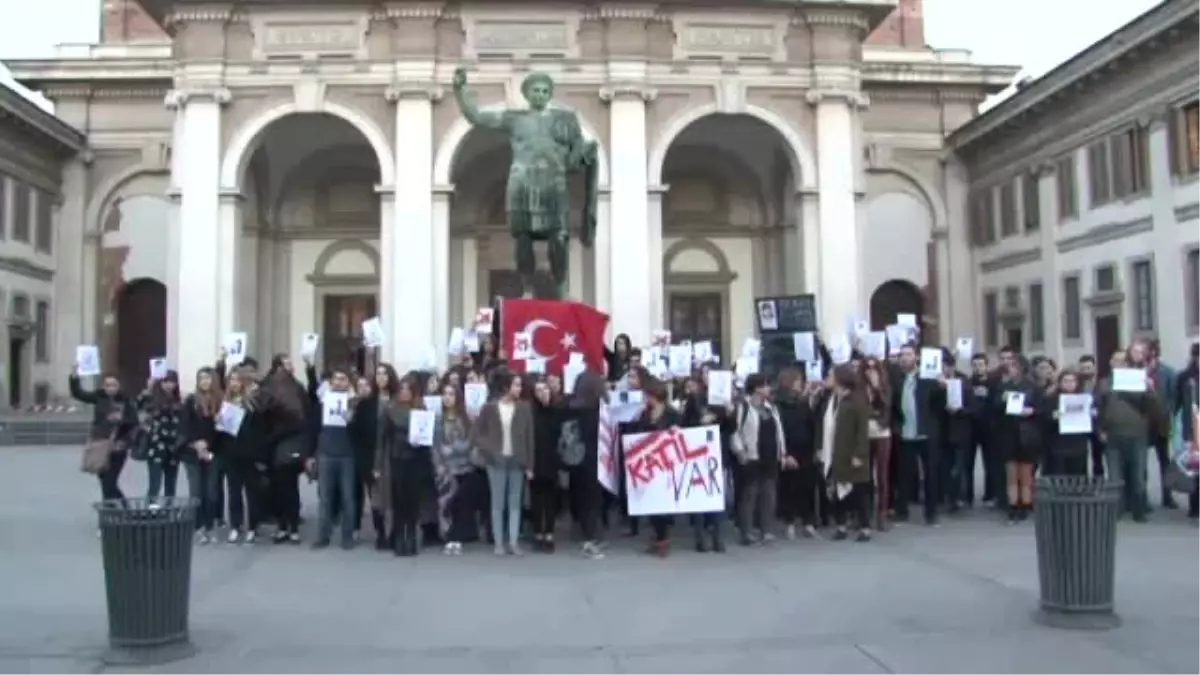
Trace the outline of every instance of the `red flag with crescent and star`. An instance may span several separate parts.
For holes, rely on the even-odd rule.
[[[521,373],[525,372],[525,361],[514,358],[514,336],[518,334],[528,335],[530,342],[526,351],[533,357],[545,360],[545,373],[561,375],[573,352],[581,354],[589,371],[603,374],[605,366],[605,333],[609,320],[608,315],[584,304],[572,301],[529,299],[507,299],[502,301],[500,309],[500,345],[508,359],[510,371]]]

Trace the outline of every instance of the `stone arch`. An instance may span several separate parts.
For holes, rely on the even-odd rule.
[[[915,314],[923,339],[925,335],[924,329],[926,304],[924,294],[919,287],[907,280],[891,279],[877,286],[872,292],[869,302],[871,330],[882,330],[888,325],[895,323],[897,314],[904,313]]]
[[[357,148],[350,149],[341,146],[325,148],[306,156],[285,171],[279,188],[269,205],[269,223],[275,227],[281,223],[288,200],[296,196],[297,189],[306,187],[305,182],[310,180],[320,185],[325,178],[334,177],[343,179],[339,182],[362,182],[374,193],[372,186],[376,180],[373,176],[368,179],[365,175],[370,168],[352,163],[353,153]],[[378,199],[371,199],[366,206],[373,212],[371,219],[372,227],[378,227]],[[352,172],[364,180],[345,180],[347,174]]]
[[[783,117],[767,109],[748,104],[736,114],[744,114],[761,120],[777,131],[783,139],[791,162],[796,183],[795,190],[817,190],[817,171],[815,159],[800,133]],[[709,115],[726,114],[714,103],[685,110],[670,120],[651,148],[648,160],[648,181],[653,185],[662,183],[662,173],[669,150],[678,136],[694,122]]]
[[[459,117],[439,141],[434,161],[433,180],[435,185],[444,186],[452,184],[452,176],[459,148],[474,126],[464,118]],[[601,189],[606,188],[609,182],[609,169],[605,141],[597,134],[595,129],[582,115],[577,113],[584,138],[597,142],[598,148],[598,182]],[[502,101],[481,106],[482,110],[501,110],[507,107]],[[552,103],[550,107],[556,107],[566,110],[571,109],[566,106]]]
[[[292,114],[324,113],[340,118],[353,126],[363,135],[374,150],[380,165],[380,184],[385,187],[393,187],[395,183],[395,158],[389,140],[381,127],[366,114],[356,109],[332,101],[324,100],[314,109],[302,108],[294,101],[289,101],[261,111],[243,124],[232,137],[222,160],[220,175],[220,186],[223,191],[240,192],[246,165],[263,136],[263,132],[274,122]]]
[[[169,177],[169,169],[153,164],[143,162],[127,168],[105,179],[94,192],[86,208],[84,226],[86,232],[95,233],[100,231],[101,218],[109,212],[111,205],[119,190],[128,184],[143,176],[159,178],[165,176]]]
[[[696,237],[687,237],[674,242],[663,254],[664,281],[668,281],[672,275],[705,275],[712,282],[729,283],[738,277],[737,273],[733,271],[724,252],[714,243],[708,239]],[[688,251],[700,251],[707,255],[715,264],[717,268],[714,272],[672,272],[672,266],[676,258]]]
[[[322,286],[322,280],[328,280],[334,277],[341,279],[350,276],[361,277],[363,283],[378,283],[380,268],[380,253],[373,247],[360,239],[341,239],[332,242],[322,250],[315,260],[309,279],[315,286]],[[340,254],[345,252],[357,252],[363,254],[371,263],[370,271],[355,275],[331,274],[329,270],[330,263]]]
[[[936,190],[919,172],[903,163],[894,160],[890,160],[879,165],[870,167],[869,171],[875,173],[892,173],[910,182],[913,186],[924,199],[931,212],[935,231],[944,231],[948,226],[948,219],[946,205],[940,191]]]

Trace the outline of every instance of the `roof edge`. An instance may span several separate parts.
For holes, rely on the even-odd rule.
[[[6,84],[0,82],[0,107],[12,112],[30,124],[63,149],[72,153],[79,153],[86,148],[86,135],[29,100],[22,94]]]

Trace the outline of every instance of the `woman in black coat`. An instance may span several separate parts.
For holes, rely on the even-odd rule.
[[[549,385],[545,378],[538,378],[533,382],[534,450],[533,475],[530,486],[533,528],[534,550],[552,554],[555,548],[554,535],[556,516],[556,503],[558,492],[558,474],[560,467],[558,444],[567,411],[555,401]]]
[[[93,406],[88,441],[111,441],[111,449],[107,467],[97,474],[100,484],[103,500],[125,499],[119,485],[119,479],[128,455],[127,445],[129,437],[136,428],[138,423],[135,407],[132,400],[122,392],[119,380],[114,375],[104,375],[102,382],[102,388],[98,391],[87,391],[82,388],[78,376],[70,375],[68,384],[71,396],[79,402]]]
[[[719,426],[722,451],[722,463],[724,467],[731,467],[734,461],[731,450],[732,442],[731,438],[736,429],[736,421],[732,412],[732,404],[725,406],[709,405],[707,388],[702,375],[697,375],[687,380],[680,419],[681,426],[685,428],[713,425]],[[691,521],[695,538],[695,550],[702,553],[709,551],[722,554],[726,550],[723,542],[722,531],[726,513],[720,511],[691,515]],[[728,490],[728,480],[722,487],[723,491]]]

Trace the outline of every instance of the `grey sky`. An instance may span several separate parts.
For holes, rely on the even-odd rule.
[[[1109,3],[1090,0],[925,0],[926,39],[931,46],[939,48],[963,48],[971,50],[977,62],[1022,66],[1029,75],[1038,77],[1156,4],[1158,0],[1115,0]],[[94,42],[98,38],[102,0],[39,0],[19,3],[20,11],[9,9],[0,23],[0,59],[51,57],[57,44]]]

